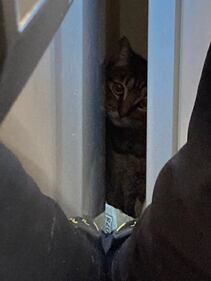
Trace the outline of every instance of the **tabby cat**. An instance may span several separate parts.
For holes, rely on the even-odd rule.
[[[117,50],[106,62],[105,66],[106,112],[106,199],[109,204],[121,210],[125,213],[133,217],[137,217],[141,211],[145,200],[146,170],[146,116],[147,94],[147,61],[142,57],[133,51],[127,38],[124,37],[119,40]]]

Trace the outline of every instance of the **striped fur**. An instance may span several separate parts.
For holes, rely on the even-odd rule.
[[[108,203],[120,209],[127,214],[134,217],[140,214],[145,198],[146,148],[146,136],[147,90],[147,61],[133,51],[127,38],[123,37],[119,42],[117,51],[107,60],[105,68],[106,110],[106,138],[107,142],[106,165],[106,193]]]

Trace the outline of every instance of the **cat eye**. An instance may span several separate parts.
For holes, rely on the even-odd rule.
[[[112,86],[112,92],[117,95],[123,95],[124,93],[124,86],[122,84],[118,83],[113,83]]]
[[[142,101],[138,103],[137,108],[139,110],[143,112],[146,112],[147,110],[147,99],[143,99]]]
[[[144,85],[141,90],[141,96],[140,100],[136,103],[136,107],[139,111],[146,112],[147,110],[147,87]]]

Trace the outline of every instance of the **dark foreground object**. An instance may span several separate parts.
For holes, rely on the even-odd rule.
[[[113,281],[205,281],[211,280],[211,45],[210,47],[207,56],[198,90],[197,96],[189,127],[187,144],[164,166],[157,180],[151,206],[145,212],[143,217],[139,222],[133,233],[114,256],[112,268],[111,267]]]
[[[34,182],[25,172],[20,164],[14,156],[1,144],[0,147],[0,281],[7,281],[99,281],[104,280],[103,259],[103,255],[99,248],[99,237],[92,235],[79,227],[79,224],[70,223],[65,216],[57,204],[52,200],[42,194]]]
[[[208,52],[199,87],[196,101],[189,127],[188,140],[186,144],[164,167],[157,180],[151,206],[147,209],[132,233],[123,237],[120,232],[108,245],[109,239],[103,246],[108,258],[105,262],[99,235],[90,227],[86,228],[87,222],[82,219],[75,220],[70,223],[56,203],[42,194],[31,178],[27,175],[18,161],[4,146],[0,144],[0,281],[105,281],[105,270],[110,281],[211,281],[211,46]]]

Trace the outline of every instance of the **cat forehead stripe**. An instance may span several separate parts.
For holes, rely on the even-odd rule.
[[[133,77],[126,80],[126,85],[130,88],[134,88],[134,87],[136,83],[135,77],[134,79]]]
[[[128,90],[126,86],[124,86],[124,91],[123,100],[125,101],[127,97],[128,93]]]

